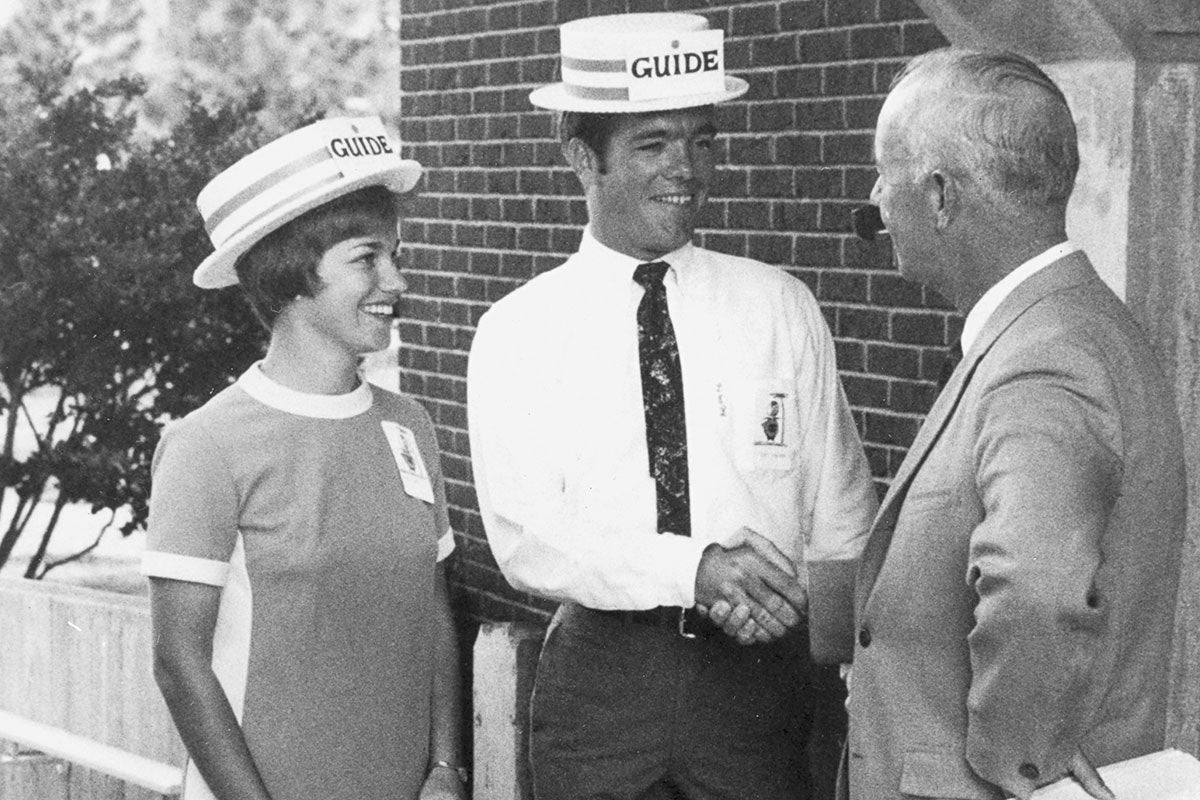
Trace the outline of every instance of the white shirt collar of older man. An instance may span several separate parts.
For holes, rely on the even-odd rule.
[[[577,258],[581,259],[588,269],[593,269],[606,276],[610,276],[615,285],[627,288],[634,285],[633,278],[634,271],[638,265],[648,262],[623,254],[604,245],[594,237],[590,224],[584,230],[578,251]],[[673,282],[683,289],[683,277],[693,260],[695,249],[693,243],[689,242],[676,250],[652,261],[662,261],[670,265],[670,269],[664,278],[665,283]]]
[[[1078,246],[1065,240],[1023,263],[990,288],[971,309],[966,318],[961,336],[962,353],[967,353],[978,337],[987,321],[1006,298],[1023,282],[1044,268],[1066,256],[1079,250]]]

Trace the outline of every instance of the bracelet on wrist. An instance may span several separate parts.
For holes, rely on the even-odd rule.
[[[435,769],[442,768],[453,772],[464,786],[468,783],[469,777],[469,773],[466,767],[460,765],[456,765],[444,760],[438,760],[433,762],[430,768],[431,773]]]

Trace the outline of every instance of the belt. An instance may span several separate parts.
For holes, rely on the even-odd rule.
[[[706,638],[723,633],[711,620],[694,608],[686,608],[674,606],[660,606],[643,610],[592,610],[597,613],[624,621],[641,625],[671,629],[685,639]]]

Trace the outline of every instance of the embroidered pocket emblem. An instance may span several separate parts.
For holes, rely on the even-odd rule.
[[[785,406],[786,393],[770,392],[760,401],[761,415],[758,433],[755,440],[755,446],[761,446],[782,447],[786,446],[788,433]]]

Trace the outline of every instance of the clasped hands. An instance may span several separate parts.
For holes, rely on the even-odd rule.
[[[807,610],[807,590],[798,580],[795,566],[774,544],[749,528],[743,527],[725,544],[712,544],[704,551],[696,576],[695,596],[698,608],[728,635],[742,644],[775,641],[799,624]]]

